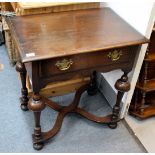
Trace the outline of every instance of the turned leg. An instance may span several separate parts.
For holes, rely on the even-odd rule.
[[[32,100],[31,98],[28,105],[29,109],[33,111],[34,112],[34,116],[35,124],[33,138],[33,145],[34,149],[38,150],[42,149],[43,145],[44,144],[38,141],[42,140],[42,136],[41,129],[40,120],[41,112],[45,107],[44,101],[43,103],[41,99],[41,98],[39,94],[40,93],[34,93]]]
[[[139,112],[142,116],[144,113],[144,109],[146,96],[146,92],[142,91],[141,90],[142,98],[140,106],[140,110]],[[148,62],[144,62],[144,86],[147,82],[148,76],[148,64],[149,66]]]
[[[140,107],[140,114],[143,115],[144,113],[145,100],[146,96],[146,92],[142,91],[141,94],[142,92],[142,99]]]
[[[138,98],[138,93],[139,95],[138,90],[135,90],[135,98],[134,111],[135,113],[137,110]]]
[[[94,71],[91,77],[90,85],[89,86],[87,91],[88,95],[92,96],[96,94],[98,90],[97,83],[97,73],[98,72]]]
[[[120,78],[122,79],[117,80],[116,85],[115,83],[115,87],[118,91],[116,103],[113,108],[113,111],[111,119],[112,123],[109,124],[109,127],[113,129],[115,129],[117,126],[117,121],[119,118],[120,108],[120,104],[123,96],[125,92],[129,91],[130,89],[130,83],[128,81],[127,73],[124,73],[122,77]]]
[[[16,68],[16,69],[20,74],[22,86],[21,92],[22,96],[20,99],[21,101],[21,109],[25,111],[28,110],[27,104],[28,106],[28,99],[29,101],[28,96],[28,91],[26,87],[26,73],[27,75],[26,69],[24,63],[18,62],[17,61]]]

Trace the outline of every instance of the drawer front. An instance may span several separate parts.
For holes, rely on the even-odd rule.
[[[99,68],[101,67],[115,65],[117,69],[118,68],[120,68],[117,66],[124,64],[126,61],[126,63],[130,62],[133,58],[132,57],[133,55],[133,48],[131,47],[127,47],[125,48],[121,48],[103,51],[101,51],[89,53],[79,55],[75,55],[57,58],[46,60],[40,62],[40,71],[39,73],[41,77],[45,77],[62,74],[66,73],[75,72],[81,70],[87,70],[95,68]],[[132,59],[131,59],[130,59],[131,56]]]

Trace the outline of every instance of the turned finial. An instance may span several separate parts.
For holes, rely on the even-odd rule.
[[[16,71],[21,72],[26,72],[26,70],[24,64],[20,62],[17,62],[16,65]]]
[[[34,111],[38,112],[36,111],[41,111],[45,108],[45,104],[41,99],[40,95],[35,95],[34,93],[33,98],[32,100],[32,98],[29,100],[28,107],[30,110]]]
[[[128,82],[128,78],[125,74],[123,75],[122,75],[121,79],[117,80],[116,85],[115,83],[115,88],[120,91],[122,92],[126,92],[130,90],[130,83]]]

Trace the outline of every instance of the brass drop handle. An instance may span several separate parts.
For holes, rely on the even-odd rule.
[[[60,61],[57,61],[55,65],[59,70],[64,71],[69,69],[73,63],[73,61],[71,59],[67,60],[68,59],[64,59]]]
[[[112,61],[116,61],[119,60],[121,55],[122,55],[122,51],[114,50],[113,52],[109,52],[107,56],[108,56],[108,59],[109,57]]]

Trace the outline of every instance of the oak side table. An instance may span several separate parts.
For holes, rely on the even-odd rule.
[[[128,24],[109,8],[100,8],[96,9],[93,9],[63,12],[51,14],[33,15],[29,16],[9,17],[6,19],[9,27],[15,44],[20,54],[20,60],[16,65],[16,70],[21,74],[22,87],[21,91],[22,95],[21,100],[21,106],[22,110],[26,110],[31,109],[34,113],[35,124],[33,138],[33,147],[38,150],[42,148],[45,141],[49,140],[52,137],[57,134],[61,127],[65,115],[72,112],[77,113],[95,122],[108,124],[110,128],[117,128],[117,122],[120,121],[119,115],[120,109],[120,103],[125,92],[129,91],[130,87],[130,84],[128,80],[128,74],[132,69],[135,57],[137,53],[138,49],[141,44],[148,43],[148,40]],[[108,72],[116,69],[121,69],[123,73],[122,77],[116,81],[115,87],[118,91],[116,103],[113,108],[112,113],[107,116],[101,117],[97,117],[81,108],[78,107],[80,97],[84,91],[87,91],[89,95],[93,95],[97,92],[96,79],[96,72]],[[83,86],[75,93],[75,97],[69,106],[62,106],[39,94],[40,89],[44,88],[49,82],[68,80],[76,75],[87,76],[91,76],[91,82]],[[40,118],[41,112],[45,107],[46,105],[59,112],[53,128],[47,132],[41,132]],[[26,86],[26,74],[28,74],[30,78],[33,92],[32,94],[28,94]]]

